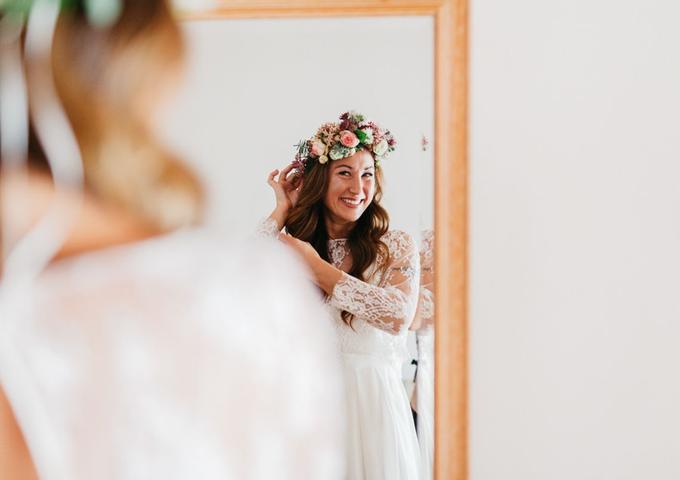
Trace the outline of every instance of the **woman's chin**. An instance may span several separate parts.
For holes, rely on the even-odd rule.
[[[340,221],[350,223],[358,221],[365,209],[353,209],[351,210],[346,208],[341,211],[337,211],[333,212],[335,217]]]
[[[346,217],[347,221],[354,222],[358,221],[363,213],[363,209],[362,211],[354,213],[354,214]]]

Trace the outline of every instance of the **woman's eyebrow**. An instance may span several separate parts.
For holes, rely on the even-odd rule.
[[[339,164],[341,165],[337,165],[333,168],[337,169],[345,167],[351,170],[354,168],[352,166],[344,164]],[[366,171],[374,169],[374,166],[369,166],[364,168],[364,171]]]

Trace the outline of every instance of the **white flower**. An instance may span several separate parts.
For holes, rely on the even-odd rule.
[[[380,157],[384,155],[387,151],[389,147],[387,140],[383,139],[377,144],[373,146],[373,151],[376,155]]]
[[[329,155],[331,160],[336,160],[344,158],[352,154],[349,153],[350,149],[347,148],[338,143],[331,148]]]
[[[320,157],[320,156],[325,154],[326,152],[326,145],[321,141],[317,139],[314,139],[311,143],[310,153],[315,156]]]
[[[319,158],[319,162],[320,164],[324,164],[327,163],[328,159],[329,158],[325,155],[321,155]]]
[[[366,136],[363,142],[366,145],[370,145],[373,143],[374,139],[373,134],[373,130],[370,128],[364,128],[360,130],[366,135]]]

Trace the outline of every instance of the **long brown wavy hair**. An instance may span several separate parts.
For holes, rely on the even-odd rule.
[[[199,221],[202,208],[203,194],[201,185],[194,173],[156,140],[149,123],[149,112],[161,98],[163,87],[171,87],[172,77],[178,77],[183,66],[184,44],[179,27],[166,0],[123,0],[121,15],[111,27],[103,29],[94,27],[87,21],[82,3],[75,1],[75,7],[62,11],[54,38],[52,64],[57,92],[74,131],[81,151],[87,189],[101,200],[139,215],[161,230],[169,230]]]
[[[331,262],[328,249],[329,237],[325,222],[327,211],[324,201],[329,181],[329,163],[323,164],[315,162],[312,166],[306,170],[297,203],[288,216],[285,227],[289,234],[312,245],[323,260]],[[378,259],[377,271],[384,274],[389,262],[389,248],[381,239],[389,229],[389,216],[386,210],[381,206],[383,178],[381,169],[376,165],[375,172],[375,193],[373,199],[349,233],[347,240],[352,262],[348,274],[363,281],[367,280],[366,276],[368,268]],[[346,311],[342,311],[342,318],[350,327],[354,316]]]

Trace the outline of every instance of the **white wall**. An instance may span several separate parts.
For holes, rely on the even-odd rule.
[[[384,204],[391,216],[393,227],[405,229],[417,236],[422,228],[432,227],[432,151],[421,152],[420,138],[433,132],[433,21],[426,17],[391,17],[387,18],[364,18],[188,21],[182,24],[188,47],[186,75],[177,96],[159,116],[163,138],[201,173],[209,199],[206,223],[238,232],[249,231],[274,207],[274,196],[266,182],[267,173],[290,163],[295,155],[293,145],[303,138],[311,137],[321,123],[336,120],[343,111],[358,110],[392,131],[398,143],[397,149],[383,165],[386,181]]]
[[[680,95],[680,3],[675,0],[471,1],[471,344],[471,476],[472,480],[680,479]]]
[[[382,165],[385,176],[383,204],[389,213],[391,227],[406,230],[419,241],[421,230],[433,227],[433,152],[421,150],[421,136],[431,137],[434,116],[433,51],[433,21],[427,17],[362,18],[190,21],[182,23],[187,45],[186,71],[178,93],[159,113],[159,135],[201,174],[208,198],[206,220],[208,226],[229,230],[237,235],[252,234],[256,225],[270,213],[274,206],[274,196],[266,182],[267,173],[290,163],[295,155],[293,145],[303,138],[310,138],[322,122],[337,120],[341,112],[354,109],[392,131],[397,141],[397,149]],[[406,364],[403,373],[405,379],[412,379],[414,367]],[[415,358],[415,344],[411,333],[408,347]]]

